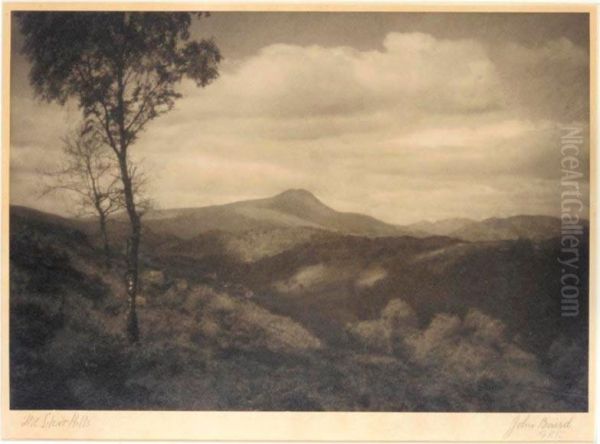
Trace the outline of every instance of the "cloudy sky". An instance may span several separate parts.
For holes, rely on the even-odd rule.
[[[587,15],[575,14],[322,13],[219,13],[193,24],[193,37],[214,37],[225,57],[219,80],[203,90],[185,82],[180,86],[183,95],[172,112],[151,122],[132,150],[152,179],[150,194],[160,208],[199,206],[270,196],[290,188],[306,188],[335,209],[369,214],[394,224],[454,217],[481,218],[519,214],[559,214],[560,140],[565,125],[577,125],[587,130],[589,98],[588,81],[589,55]],[[68,196],[37,197],[38,170],[58,161],[61,136],[76,126],[81,112],[72,104],[62,107],[37,102],[27,81],[28,64],[18,51],[23,40],[17,31],[13,37],[11,103],[11,203],[67,214],[71,206]]]

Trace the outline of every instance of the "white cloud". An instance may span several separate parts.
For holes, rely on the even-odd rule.
[[[180,109],[207,118],[216,115],[283,118],[341,115],[350,115],[401,106],[414,112],[473,112],[499,106],[498,79],[494,65],[478,42],[467,40],[437,40],[428,34],[414,33],[407,34],[391,33],[385,38],[383,51],[360,51],[347,47],[298,46],[277,44],[263,48],[257,56],[251,57],[224,73],[219,81],[205,91],[199,91],[187,85],[187,97],[180,105]]]
[[[571,90],[581,84],[575,81],[588,62],[585,51],[563,38],[535,48],[509,43],[490,48],[473,39],[448,40],[421,33],[388,33],[379,50],[359,50],[349,47],[301,46],[275,43],[244,59],[230,61],[223,66],[221,78],[204,90],[187,83],[182,85],[183,97],[172,112],[152,122],[132,150],[135,159],[144,159],[153,179],[150,193],[161,207],[200,206],[275,194],[287,188],[308,188],[336,209],[367,213],[391,222],[407,223],[422,219],[463,216],[479,218],[524,213],[552,213],[556,207],[559,111],[541,112],[546,106],[561,108],[562,81],[571,80]],[[77,120],[76,109],[61,111],[57,106],[35,103],[23,94],[13,95],[13,191],[15,202],[41,206],[31,199],[30,173],[53,158],[59,138]],[[570,91],[578,104],[583,94],[580,88]],[[542,79],[531,79],[530,68]],[[530,103],[520,103],[532,95]]]
[[[494,144],[524,136],[538,133],[552,127],[551,123],[542,121],[536,123],[529,121],[512,119],[508,120],[501,120],[488,123],[479,123],[469,126],[456,125],[452,126],[438,126],[414,131],[391,142],[392,143],[420,148],[459,147],[469,146],[484,147],[492,142]]]

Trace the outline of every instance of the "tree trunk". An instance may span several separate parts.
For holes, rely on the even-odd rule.
[[[129,302],[129,310],[127,322],[127,334],[130,342],[136,344],[139,340],[139,331],[136,307],[136,300],[138,285],[138,258],[141,233],[141,221],[136,209],[135,198],[128,163],[127,147],[129,143],[127,137],[125,126],[125,106],[124,101],[125,87],[123,77],[124,55],[120,54],[118,63],[116,67],[117,87],[117,121],[119,133],[119,146],[118,156],[126,208],[130,221],[131,231],[127,246],[127,262],[126,285]],[[124,27],[129,15],[123,14],[123,23]]]
[[[105,266],[107,270],[111,268],[111,255],[110,248],[107,231],[106,222],[106,216],[103,212],[99,212],[99,220],[100,228],[103,244],[104,253],[105,259]]]
[[[126,256],[127,262],[126,285],[129,302],[129,311],[127,321],[127,335],[130,342],[135,343],[139,341],[139,331],[136,308],[136,300],[138,285],[138,261],[139,247],[141,236],[141,221],[136,209],[131,177],[129,175],[126,154],[119,157],[119,162],[124,189],[124,193],[126,208],[129,217],[131,229],[130,236],[127,243],[127,249]]]

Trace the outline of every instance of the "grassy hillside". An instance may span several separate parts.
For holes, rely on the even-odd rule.
[[[111,270],[105,270],[92,228],[46,214],[17,208],[11,211],[10,245],[11,325],[11,408],[155,409],[441,411],[578,411],[587,409],[587,300],[583,299],[579,318],[560,321],[556,240],[530,241],[467,242],[447,237],[366,237],[307,227],[265,228],[234,232],[210,231],[188,240],[145,229],[139,314],[142,339],[140,346],[129,346],[123,335],[126,307],[118,249]]]

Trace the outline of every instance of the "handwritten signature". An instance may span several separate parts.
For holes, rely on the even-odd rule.
[[[513,420],[511,424],[504,434],[502,439],[507,439],[511,437],[515,434],[527,433],[529,434],[534,433],[541,439],[561,439],[565,432],[573,428],[573,417],[566,419],[561,419],[544,416],[540,418],[532,418],[531,415],[517,415]]]
[[[77,413],[69,414],[64,414],[53,412],[41,414],[28,414],[21,424],[22,427],[48,429],[56,428],[73,429],[83,429],[87,428],[91,425],[91,421],[87,415]]]

